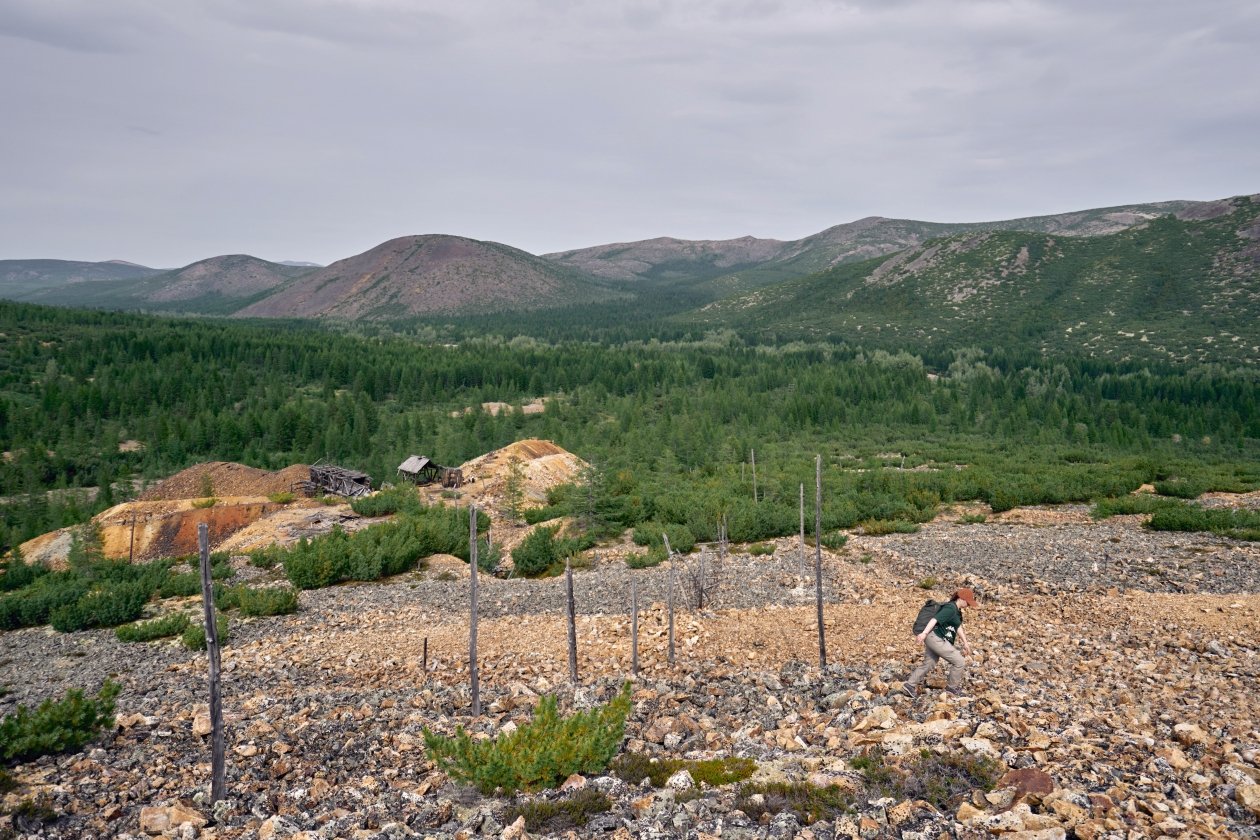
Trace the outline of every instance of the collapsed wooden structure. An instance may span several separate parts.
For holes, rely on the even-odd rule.
[[[302,483],[302,489],[309,495],[320,493],[329,493],[354,498],[367,495],[372,492],[370,476],[365,473],[327,464],[317,463],[310,467],[310,479]]]
[[[397,468],[398,476],[417,485],[423,485],[436,482],[447,488],[459,488],[464,482],[464,477],[461,469],[457,468],[445,467],[435,463],[425,456],[411,455]]]

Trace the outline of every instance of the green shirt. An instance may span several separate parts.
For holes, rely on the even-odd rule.
[[[958,629],[962,622],[962,613],[954,601],[949,601],[940,607],[935,616],[936,624],[933,629],[934,634],[948,642],[954,643]]]

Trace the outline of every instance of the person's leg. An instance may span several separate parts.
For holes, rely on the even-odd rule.
[[[924,649],[924,658],[919,667],[915,669],[907,679],[905,683],[913,689],[918,685],[935,666],[939,657],[933,651],[929,645],[925,644]],[[929,640],[934,637],[930,634],[928,638]]]
[[[947,681],[948,689],[955,691],[960,690],[965,672],[965,660],[961,653],[950,643],[932,634],[928,638],[926,646],[939,658],[945,660],[950,666]]]

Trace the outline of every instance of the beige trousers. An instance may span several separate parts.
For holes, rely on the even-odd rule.
[[[921,665],[912,672],[906,683],[915,688],[935,667],[938,660],[943,659],[950,665],[948,676],[948,688],[953,689],[961,689],[966,664],[963,656],[952,644],[933,633],[929,633],[924,644],[924,659]]]

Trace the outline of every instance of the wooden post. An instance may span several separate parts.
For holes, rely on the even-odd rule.
[[[129,557],[129,563],[134,562],[134,542],[137,514],[133,510],[133,514],[131,524],[130,540]]]
[[[754,502],[758,501],[756,466],[755,455],[755,450],[750,449],[752,478]]]
[[[577,646],[575,616],[575,603],[572,572],[570,560],[566,559],[565,577],[566,581],[566,589],[568,636],[568,650],[570,681],[575,688],[578,682],[577,657]]]
[[[805,502],[804,487],[803,482],[800,485],[800,503],[799,507],[800,519],[800,577],[804,579],[806,567],[805,519]],[[803,580],[800,586],[804,587]]]
[[[820,668],[825,669],[827,664],[823,612],[822,577],[821,556],[821,493],[822,489],[821,476],[821,455],[816,455],[816,495],[815,528],[816,545],[815,558],[815,572],[816,606],[819,646]]]
[[[209,706],[212,729],[212,767],[211,804],[224,798],[226,785],[225,766],[225,744],[221,704],[220,673],[221,663],[215,611],[209,547],[208,528],[205,523],[198,524],[198,534],[205,628],[209,668]]]
[[[638,656],[638,614],[637,581],[632,579],[631,583],[632,589],[632,620],[631,624],[632,646],[631,652],[632,658],[632,675],[637,678],[639,669]]]
[[[669,565],[668,588],[667,602],[668,606],[668,661],[672,666],[675,661],[675,606],[674,602],[675,580],[675,570],[672,558],[672,553],[667,536],[663,533],[663,539],[667,554],[667,561]]]
[[[477,542],[477,509],[475,505],[470,505],[470,626],[469,659],[470,683],[473,716],[479,716],[481,712],[477,658],[478,585]]]

